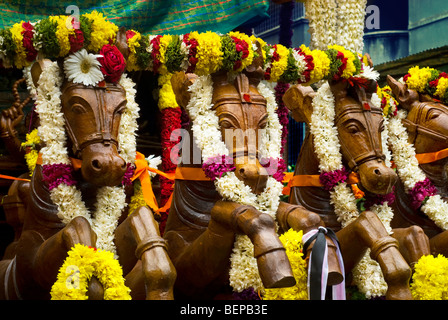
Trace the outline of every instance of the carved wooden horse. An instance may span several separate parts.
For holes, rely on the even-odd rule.
[[[403,124],[407,129],[409,137],[409,143],[413,144],[416,154],[425,154],[434,153],[448,148],[448,107],[426,95],[422,94],[410,89],[405,85],[388,76],[387,80],[400,107],[407,111],[407,117],[403,120]],[[429,239],[430,248],[421,254],[442,254],[448,257],[448,232],[443,230],[439,227],[427,216],[420,209],[416,209],[411,206],[411,201],[409,195],[405,191],[403,184],[400,180],[396,188],[396,200],[394,204],[394,218],[392,221],[392,225],[397,228],[412,226],[418,226],[422,228]],[[422,170],[439,192],[440,196],[446,201],[448,196],[447,181],[447,171],[448,157],[441,157],[431,161],[427,161],[419,164],[420,169]],[[418,261],[419,256],[413,256],[408,258],[412,263]],[[414,244],[417,246],[422,247],[420,244]]]
[[[22,233],[17,243],[14,258],[0,261],[0,299],[49,299],[50,290],[55,281],[60,267],[67,256],[67,252],[77,243],[95,247],[96,235],[85,218],[77,217],[65,225],[58,217],[58,208],[51,200],[47,182],[42,181],[42,165],[37,165],[30,182],[21,188],[26,208]],[[61,90],[61,102],[69,138],[70,157],[76,157],[82,161],[81,169],[75,173],[83,199],[89,209],[93,207],[99,187],[120,185],[126,169],[126,162],[119,156],[117,140],[121,115],[126,106],[126,93],[120,85],[107,83],[105,87],[97,87],[74,84],[65,80]],[[115,234],[115,243],[127,285],[131,290],[132,298],[163,299],[173,299],[172,286],[175,280],[176,273],[164,247],[164,240],[160,237],[158,226],[150,210],[146,207],[140,207],[127,217],[125,211]],[[88,293],[90,299],[103,299],[103,289],[99,281],[93,277],[89,284]],[[32,66],[32,74],[35,85],[45,67],[45,61],[39,61]]]
[[[381,141],[382,111],[374,107],[369,100],[376,87],[376,83],[372,82],[367,91],[362,88],[350,87],[347,82],[330,82],[330,87],[335,99],[335,124],[337,128],[344,166],[359,174],[359,185],[363,190],[376,194],[385,194],[390,193],[397,178],[393,170],[384,165]],[[307,209],[320,215],[327,226],[336,232],[340,244],[346,272],[350,272],[363,256],[367,248],[371,248],[371,257],[378,261],[388,285],[387,299],[412,299],[408,284],[410,276],[410,269],[398,250],[398,242],[390,236],[377,216],[370,211],[365,211],[354,221],[341,229],[341,225],[330,201],[330,192],[318,186],[308,186],[292,186],[290,194],[290,202],[301,205]],[[312,88],[297,85],[291,87],[284,95],[283,100],[292,113],[293,117],[296,121],[310,123],[313,110],[312,100],[316,94]],[[313,136],[308,132],[305,138],[296,166],[294,176],[319,176],[319,162],[314,147]]]
[[[230,258],[236,234],[246,234],[254,245],[254,255],[257,259],[259,273],[265,288],[283,287],[292,286],[295,282],[288,259],[275,229],[274,220],[267,214],[261,213],[251,206],[245,206],[229,201],[223,201],[212,181],[198,181],[197,177],[203,175],[201,164],[194,164],[193,153],[189,164],[182,163],[178,165],[179,170],[189,169],[195,172],[194,177],[175,180],[173,199],[164,236],[168,243],[169,252],[178,273],[175,289],[175,298],[200,298],[209,299],[221,293],[229,293],[229,280]],[[258,92],[257,87],[263,74],[255,61],[253,65],[237,76],[233,82],[226,73],[213,73],[213,108],[218,116],[223,138],[227,129],[253,130],[257,132],[266,126],[266,99]],[[226,141],[230,153],[234,158],[236,176],[252,189],[255,194],[261,193],[266,185],[267,175],[263,175],[263,168],[257,160],[251,163],[247,159],[257,155],[251,154],[247,141],[244,145],[244,150],[237,150],[235,145]],[[323,225],[319,216],[301,207],[282,202],[277,212],[277,220],[282,231],[293,227],[306,233]],[[172,79],[173,88],[180,106],[185,107],[191,98],[187,88],[196,80],[193,74],[176,73]],[[330,248],[329,261],[331,268],[328,282],[338,283],[342,280],[334,244],[327,239]],[[182,147],[193,151],[193,138],[189,144]],[[250,103],[242,98],[245,94],[251,96]],[[238,153],[244,160],[237,159]]]

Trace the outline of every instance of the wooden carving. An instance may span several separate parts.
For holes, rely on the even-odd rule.
[[[77,243],[96,247],[96,235],[88,221],[82,217],[77,217],[67,224],[62,223],[58,215],[58,208],[51,200],[48,182],[43,181],[42,166],[38,164],[27,187],[27,197],[20,197],[25,207],[22,232],[4,260],[0,261],[0,299],[50,299],[50,289],[55,282],[60,267],[67,256],[67,252]],[[62,111],[65,120],[70,156],[82,162],[81,169],[75,173],[82,198],[88,208],[93,208],[99,187],[120,185],[126,170],[126,164],[119,154],[118,135],[121,115],[126,107],[126,93],[120,85],[108,83],[104,86],[85,86],[64,80],[61,90]],[[160,236],[158,225],[148,207],[140,207],[128,216],[125,210],[115,233],[115,243],[125,279],[134,299],[173,299],[172,287],[176,277],[176,272],[166,252],[166,244]],[[89,284],[88,295],[90,299],[102,299],[104,291],[101,284],[94,276]],[[32,68],[32,74],[36,85],[40,74],[45,68],[46,61],[37,61]],[[19,192],[24,187],[15,187]]]
[[[346,81],[330,82],[330,87],[335,100],[335,124],[337,128],[344,166],[359,175],[359,185],[364,191],[374,194],[386,194],[390,192],[397,180],[396,173],[384,164],[384,158],[381,142],[382,111],[376,108],[370,101],[371,94],[376,90],[376,82],[371,82],[367,89],[360,87],[352,87]],[[319,214],[327,227],[335,230],[340,243],[346,272],[350,272],[368,248],[372,250],[371,257],[379,262],[388,286],[387,299],[412,299],[409,287],[410,268],[400,253],[398,246],[398,241],[390,236],[377,216],[371,211],[363,211],[358,218],[342,229],[330,201],[330,192],[318,186],[296,186],[291,188],[290,203],[299,204],[311,211]],[[292,113],[293,118],[299,121],[310,123],[313,110],[312,103],[315,93],[312,89],[297,85],[291,87],[284,96],[283,100]],[[313,137],[308,131],[296,165],[295,176],[310,175],[319,176],[319,161],[314,150]]]
[[[448,143],[446,138],[448,137],[448,107],[426,95],[420,94],[414,90],[408,89],[408,87],[388,75],[387,81],[401,107],[407,111],[407,116],[401,123],[406,127],[409,139],[408,142],[413,144],[416,154],[434,153],[448,148]],[[405,191],[403,184],[400,180],[396,189],[396,200],[394,204],[394,210],[395,214],[392,224],[395,228],[402,228],[410,226],[414,228],[422,228],[429,239],[431,255],[443,254],[445,257],[448,253],[448,233],[439,227],[426,215],[420,209],[415,209],[411,204],[411,199]],[[446,201],[448,194],[446,186],[447,177],[446,172],[448,161],[446,157],[441,157],[440,159],[419,164],[420,169],[424,172],[426,176],[437,189],[442,199]],[[413,247],[421,247],[420,243],[416,243]],[[418,257],[413,259],[415,263]],[[427,250],[426,254],[430,254]]]
[[[271,288],[292,286],[295,282],[288,259],[275,229],[274,221],[269,215],[259,212],[253,207],[222,200],[212,181],[195,181],[191,180],[176,180],[173,198],[164,236],[168,242],[169,252],[178,274],[175,289],[176,298],[197,298],[210,299],[224,293],[229,293],[228,281],[230,265],[230,258],[236,235],[241,234],[247,235],[254,245],[255,250],[254,255],[257,259],[259,273],[265,287]],[[241,134],[252,130],[255,134],[266,126],[266,99],[257,91],[257,86],[262,76],[260,65],[256,62],[232,80],[227,73],[221,72],[212,75],[213,81],[213,107],[219,119],[219,123],[224,137],[226,129],[240,129]],[[259,164],[257,150],[247,142],[242,145],[226,141],[229,150],[234,159],[236,176],[252,189],[255,194],[259,194],[265,187],[267,177],[264,173],[265,168]],[[277,220],[283,232],[291,228],[307,232],[323,225],[319,216],[299,206],[286,203],[281,203],[277,212]],[[188,88],[195,80],[195,76],[190,74],[176,73],[171,80],[179,105],[185,107],[190,99]],[[334,246],[330,239],[330,274],[329,284],[341,282],[342,280]],[[201,164],[179,164],[181,168],[193,167],[201,169]],[[193,139],[190,139],[190,150],[193,150]],[[241,138],[236,134],[235,139]]]

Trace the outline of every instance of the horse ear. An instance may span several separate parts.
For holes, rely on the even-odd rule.
[[[419,94],[414,90],[408,89],[407,85],[400,82],[396,80],[388,74],[387,79],[387,83],[391,88],[396,100],[399,102],[400,106],[409,111],[413,107],[414,103],[419,101]]]
[[[187,74],[181,70],[180,72],[174,73],[171,78],[171,82],[172,88],[178,104],[185,109],[188,104],[190,100],[190,93],[187,89],[193,84],[197,77],[197,75],[189,73]]]
[[[33,82],[36,87],[38,86],[38,81],[43,70],[50,64],[51,64],[51,60],[47,59],[42,59],[44,60],[37,60],[32,66],[30,72],[31,70],[31,77]]]
[[[294,85],[289,88],[283,96],[283,101],[292,114],[293,119],[298,122],[304,122],[308,124],[311,122],[311,117],[313,109],[312,106],[312,101],[316,94],[312,88],[307,86],[298,85]]]
[[[127,43],[126,32],[126,31],[125,27],[121,27],[117,33],[115,45],[123,55],[126,61],[130,53],[128,45]]]

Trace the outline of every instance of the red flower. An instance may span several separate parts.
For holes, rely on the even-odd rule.
[[[97,59],[101,64],[101,70],[104,75],[107,82],[115,83],[119,81],[120,78],[126,67],[126,63],[124,58],[122,54],[116,46],[111,45],[107,44],[102,47],[99,54],[103,56]]]
[[[70,52],[73,53],[83,48],[84,44],[84,40],[83,32],[79,29],[75,29],[74,34],[70,34],[69,36],[70,48]]]
[[[36,58],[37,54],[37,52],[34,47],[33,42],[33,31],[34,27],[28,22],[25,22],[21,24],[24,29],[24,31],[22,31],[23,38],[22,42],[24,47],[26,51],[26,57],[28,61],[32,61]]]
[[[136,33],[135,31],[131,30],[127,30],[126,33],[126,39],[128,40],[132,38]]]

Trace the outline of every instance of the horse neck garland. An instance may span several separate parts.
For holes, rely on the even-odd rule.
[[[213,83],[210,75],[206,76],[201,76],[190,86],[191,98],[189,103],[186,107],[193,122],[192,129],[199,148],[201,149],[204,164],[211,159],[222,159],[222,156],[228,156],[229,151],[223,141],[221,132],[218,125],[218,118],[212,108]],[[227,171],[214,179],[214,183],[217,190],[224,199],[247,205],[251,205],[260,211],[269,214],[275,221],[275,217],[283,187],[282,183],[270,176],[265,189],[259,196],[255,195],[248,186],[238,179],[233,171]],[[257,263],[253,255],[253,246],[248,237],[243,235],[237,235],[231,259],[230,284],[236,292],[241,292],[246,289],[263,290],[263,286],[258,273]],[[279,158],[280,154],[281,136],[281,127],[275,110],[276,106],[275,97],[271,89],[265,83],[261,82],[258,87],[260,94],[266,98],[267,102],[268,123],[264,142],[260,152],[265,157]]]
[[[50,192],[51,199],[58,207],[58,215],[62,222],[67,223],[77,216],[84,216],[91,224],[98,237],[97,247],[101,249],[116,252],[113,240],[116,226],[123,210],[126,206],[126,195],[123,187],[103,187],[99,189],[97,196],[96,211],[91,214],[83,202],[81,193],[72,182],[62,179]],[[36,107],[40,120],[39,135],[45,143],[45,147],[41,149],[43,165],[54,166],[61,165],[70,165],[66,143],[66,136],[63,117],[61,111],[60,88],[62,84],[62,77],[57,62],[52,62],[42,73],[38,81]],[[126,90],[127,110],[122,117],[118,140],[121,148],[121,155],[126,162],[132,164],[135,158],[136,147],[135,136],[139,108],[134,99],[135,94],[134,83],[123,74],[120,83]]]

